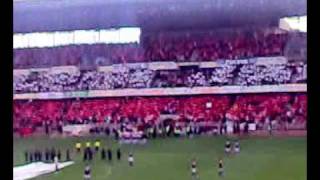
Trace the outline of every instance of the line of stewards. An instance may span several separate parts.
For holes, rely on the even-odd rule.
[[[104,160],[106,159],[106,155],[108,155],[108,160],[111,161],[112,161],[112,151],[109,147],[107,150],[107,151],[103,148],[102,147],[101,154],[101,159]],[[120,161],[121,159],[121,151],[119,147],[116,152],[117,160]]]
[[[31,151],[25,151],[24,155],[25,157],[25,162],[28,163],[43,161],[46,162],[54,162],[55,157],[57,157],[58,161],[61,161],[62,159],[62,154],[59,148],[56,152],[55,148],[52,148],[50,151],[47,147],[43,152],[39,150]],[[70,161],[71,160],[70,153],[69,149],[67,149],[65,155],[66,153],[66,161]]]

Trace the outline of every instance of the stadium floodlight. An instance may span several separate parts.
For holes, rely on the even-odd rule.
[[[293,17],[289,17],[281,18],[279,22],[279,28],[289,31],[296,31],[307,32],[307,16],[295,16]]]

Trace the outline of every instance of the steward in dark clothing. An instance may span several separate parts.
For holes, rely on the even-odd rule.
[[[83,161],[87,161],[88,159],[88,148],[85,148],[83,152],[84,152]]]
[[[25,154],[25,161],[27,164],[29,160],[28,151],[25,151],[24,156]]]
[[[56,152],[54,148],[51,149],[51,154],[50,161],[53,162],[54,162],[54,157],[56,156]]]
[[[120,160],[121,160],[121,152],[119,147],[117,150],[117,159]]]
[[[58,160],[60,161],[61,159],[61,152],[62,151],[58,150],[57,155]]]
[[[70,152],[68,148],[66,151],[66,161],[70,161],[71,160],[70,156]]]
[[[93,158],[93,152],[90,147],[89,149],[88,147],[88,154],[89,160],[90,162]]]
[[[42,153],[43,152],[39,151],[39,161],[42,161]]]
[[[33,155],[33,154],[31,151],[29,154],[29,160],[31,164],[34,160]]]
[[[46,149],[45,152],[45,161],[48,162],[50,158],[49,159],[50,153],[48,149]]]
[[[34,152],[34,161],[37,162],[38,160],[38,153],[36,149]]]
[[[101,160],[105,160],[106,158],[106,153],[104,148],[102,148],[101,153]]]
[[[112,153],[111,149],[108,148],[107,152],[108,154],[108,160],[111,161],[112,161]]]

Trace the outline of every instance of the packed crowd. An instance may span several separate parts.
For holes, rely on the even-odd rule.
[[[307,64],[303,63],[294,63],[271,65],[257,65],[252,63],[244,64],[230,64],[226,63],[221,66],[213,68],[202,69],[194,68],[181,70],[171,71],[160,70],[156,71],[146,68],[129,68],[125,66],[120,67],[115,70],[110,72],[94,71],[60,72],[62,73],[35,72],[28,75],[14,75],[14,89],[15,93],[24,93],[76,91],[97,90],[103,90],[129,88],[145,88],[168,87],[184,87],[207,86],[237,85],[246,86],[255,85],[278,84],[297,83],[306,82],[307,78]]]
[[[288,39],[288,34],[266,34],[263,32],[250,32],[252,33],[243,32],[235,33],[238,35],[220,37],[213,32],[195,33],[197,32],[179,32],[175,33],[154,34],[141,37],[141,44],[136,43],[124,44],[106,44],[84,45],[73,45],[61,47],[49,48],[17,49],[14,50],[14,68],[21,69],[36,67],[45,67],[69,65],[104,65],[141,62],[156,61],[214,61],[220,59],[240,59],[253,57],[276,56],[283,55],[286,43]]]
[[[189,32],[176,34],[177,33],[166,33],[148,36],[146,37],[144,42],[146,45],[146,56],[151,60],[156,61],[158,60],[163,61],[167,60],[186,61],[213,61],[219,59],[239,59],[255,57],[259,57],[283,55],[284,48],[288,39],[288,34],[264,34],[266,33],[257,31],[252,33],[240,32],[233,35],[223,36],[218,39],[217,34],[210,32],[191,34]]]
[[[307,97],[305,93],[300,94],[280,93],[276,94],[250,95],[222,95],[216,96],[212,95],[204,96],[176,97],[152,97],[148,98],[140,97],[116,98],[93,99],[79,100],[56,100],[22,101],[14,101],[14,111],[13,115],[14,119],[14,130],[19,132],[19,129],[28,127],[33,129],[39,126],[47,125],[60,127],[67,124],[73,124],[104,123],[115,124],[124,122],[153,125],[159,123],[160,117],[164,114],[170,114],[178,116],[177,122],[217,122],[221,121],[225,118],[232,121],[249,121],[257,123],[264,123],[267,121],[275,120],[279,122],[283,122],[287,120],[291,123],[297,124],[306,123],[307,109]]]

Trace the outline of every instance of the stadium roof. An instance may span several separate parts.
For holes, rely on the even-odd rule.
[[[134,26],[138,26],[144,29],[162,29],[181,28],[204,27],[224,27],[239,26],[258,25],[268,26],[272,25],[277,26],[281,17],[290,16],[306,15],[306,0],[195,0],[121,0],[24,0],[14,0],[14,32],[19,33],[49,31],[62,31],[83,29],[104,29],[112,27]]]

